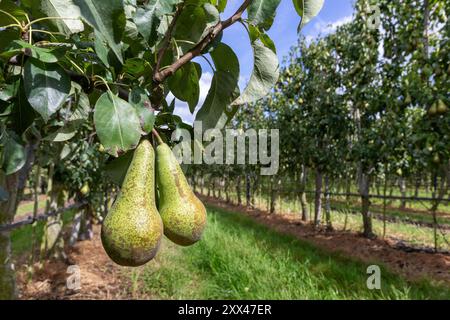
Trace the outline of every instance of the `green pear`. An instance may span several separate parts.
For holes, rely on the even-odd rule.
[[[163,233],[163,226],[162,221],[155,204],[155,156],[153,148],[149,141],[143,140],[135,150],[132,161],[129,167],[117,199],[103,223],[101,233],[101,237],[104,248],[110,258],[119,265],[128,266],[139,266],[144,264],[153,258],[158,251]]]
[[[88,183],[86,182],[85,182],[80,190],[80,192],[82,195],[86,195],[90,192],[90,188]]]
[[[433,103],[430,108],[429,107],[428,114],[429,116],[433,116],[437,115],[438,111],[437,108],[437,104],[435,103]]]
[[[439,99],[437,103],[437,113],[441,115],[446,113],[448,109],[448,108],[444,101],[440,99]]]
[[[179,245],[185,246],[192,245],[200,239],[206,224],[206,210],[203,204],[195,195],[191,189],[174,154],[168,145],[159,140],[159,144],[156,149],[157,177],[159,192],[159,201],[158,208],[162,218],[164,226],[164,233],[170,240]]]

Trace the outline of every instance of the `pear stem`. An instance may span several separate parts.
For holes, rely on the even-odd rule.
[[[156,139],[158,144],[160,145],[164,143],[159,134],[156,130],[157,129],[152,129],[152,133],[153,135]]]

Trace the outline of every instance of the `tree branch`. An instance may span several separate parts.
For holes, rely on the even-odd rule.
[[[170,24],[166,33],[161,47],[158,52],[157,58],[157,62],[155,67],[153,77],[158,73],[161,67],[162,61],[165,54],[170,44],[170,41],[177,21],[179,17],[180,16],[184,6],[184,3],[181,3],[177,8],[173,18]]]
[[[222,21],[217,24],[210,31],[197,45],[175,62],[162,71],[157,71],[154,75],[154,82],[158,84],[162,83],[166,78],[174,74],[177,70],[197,56],[199,56],[204,49],[225,29],[229,27],[239,20],[241,19],[243,13],[247,8],[250,4],[252,0],[245,0],[243,4],[239,8],[231,17],[224,21]]]

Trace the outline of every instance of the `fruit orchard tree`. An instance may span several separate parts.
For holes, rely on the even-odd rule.
[[[36,150],[52,150],[51,152],[68,152],[64,158],[74,162],[73,153],[87,148],[78,143],[80,139],[98,144],[110,158],[117,158],[110,167],[116,180],[121,180],[130,160],[130,154],[144,137],[154,129],[167,134],[178,127],[190,127],[173,114],[175,100],[169,104],[165,99],[170,91],[178,100],[186,102],[192,114],[199,101],[201,67],[196,58],[205,57],[213,67],[214,77],[206,99],[195,119],[203,122],[203,128],[213,127],[224,113],[229,121],[239,107],[255,101],[266,95],[278,80],[278,63],[274,44],[267,34],[273,22],[280,0],[242,0],[239,7],[231,16],[222,18],[223,13],[230,4],[225,0],[148,0],[116,0],[104,1],[82,0],[61,0],[23,1],[1,0],[0,5],[0,143],[0,225],[8,224],[13,220],[31,168],[43,159],[37,159]],[[239,93],[239,60],[231,47],[221,41],[223,32],[234,23],[240,23],[247,29],[254,56],[254,70],[245,89]],[[0,298],[9,298],[15,295],[14,273],[10,255],[10,232],[0,232]],[[72,183],[69,188],[80,187],[87,193],[81,182],[89,167],[73,171],[78,173],[68,177],[69,164],[64,168],[63,158],[54,156],[45,165],[54,167],[63,182]],[[319,12],[324,0],[292,0],[296,11],[302,17],[299,29]],[[90,188],[95,193],[103,188],[92,186],[99,181],[92,181]]]

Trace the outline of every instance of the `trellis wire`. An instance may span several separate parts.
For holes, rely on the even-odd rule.
[[[51,217],[65,212],[73,209],[77,209],[82,207],[86,205],[88,203],[86,202],[79,202],[81,203],[76,203],[63,208],[57,209],[58,210],[53,210],[45,214],[43,214],[36,216],[33,220],[33,216],[29,216],[25,219],[10,224],[4,225],[0,225],[0,232],[4,232],[23,227],[23,226],[32,224],[35,222],[40,221],[44,221]]]

